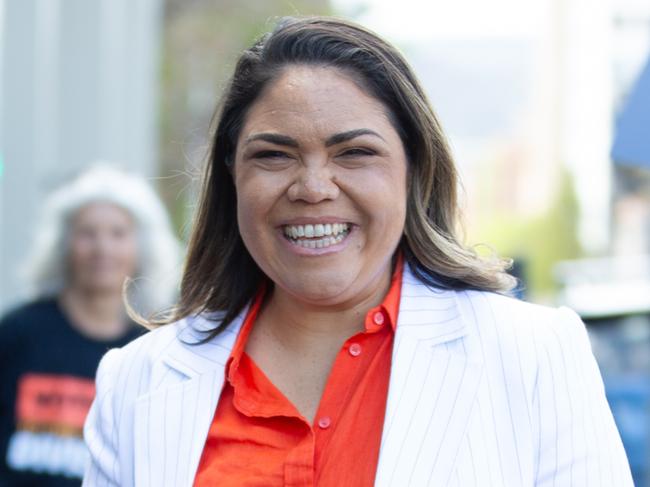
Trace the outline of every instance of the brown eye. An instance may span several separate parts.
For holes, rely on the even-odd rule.
[[[367,149],[359,148],[352,148],[354,149],[350,149],[343,151],[340,155],[340,156],[345,157],[357,157],[370,156],[375,155],[375,152],[371,150]]]
[[[265,150],[254,154],[253,158],[264,159],[274,159],[285,158],[289,157],[286,153],[279,151]]]

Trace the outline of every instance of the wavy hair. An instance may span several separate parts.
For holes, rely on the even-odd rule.
[[[385,106],[407,152],[409,186],[405,230],[399,246],[414,274],[427,285],[453,289],[475,289],[504,292],[512,288],[516,281],[505,272],[510,262],[496,257],[483,258],[463,245],[458,237],[457,172],[442,129],[415,75],[398,50],[372,32],[351,22],[332,18],[282,18],[274,30],[260,39],[240,56],[215,117],[215,129],[182,280],[180,301],[173,315],[164,324],[200,312],[219,312],[220,319],[206,340],[216,335],[228,325],[252,297],[260,284],[268,280],[250,256],[240,236],[236,216],[236,193],[231,173],[238,140],[247,112],[267,87],[288,67],[295,65],[310,65],[340,69],[352,76]]]
[[[170,306],[176,300],[181,258],[181,247],[172,230],[168,216],[161,201],[143,178],[119,170],[107,163],[97,163],[74,180],[58,189],[47,198],[42,209],[41,217],[29,256],[22,270],[34,297],[56,296],[69,284],[69,274],[67,268],[68,238],[73,218],[81,208],[92,203],[101,202],[114,204],[129,213],[135,222],[138,244],[138,257],[135,275],[131,277],[125,287],[127,307],[132,305],[137,314],[152,314]]]

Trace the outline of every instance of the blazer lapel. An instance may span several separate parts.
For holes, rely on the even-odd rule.
[[[379,487],[394,486],[446,486],[453,471],[458,450],[465,434],[482,374],[480,363],[468,358],[460,344],[467,331],[453,291],[438,291],[427,288],[409,272],[408,265],[403,274],[402,293],[394,346],[385,420],[375,485]]]
[[[195,344],[205,336],[200,331],[214,327],[214,322],[198,316],[179,330],[178,338],[161,357],[159,366],[155,366],[151,374],[152,392],[138,398],[135,407],[135,486],[153,486],[188,487],[192,485],[224,381],[224,369],[247,309],[246,309],[215,339],[203,344]]]

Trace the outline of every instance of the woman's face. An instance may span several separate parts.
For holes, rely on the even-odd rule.
[[[120,292],[125,278],[134,275],[136,267],[137,251],[136,229],[132,217],[120,207],[107,203],[92,203],[81,208],[73,219],[71,229],[69,262],[72,284],[90,292]]]
[[[296,66],[286,69],[250,108],[238,141],[234,173],[238,204],[238,221],[242,239],[255,261],[279,289],[303,301],[317,305],[334,305],[354,302],[384,291],[390,275],[391,258],[403,233],[406,210],[407,160],[401,139],[389,120],[386,107],[347,75],[335,68]]]

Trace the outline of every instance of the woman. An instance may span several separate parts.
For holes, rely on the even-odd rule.
[[[293,485],[398,486],[631,486],[629,469],[582,323],[573,312],[532,306],[498,294],[513,287],[501,261],[485,261],[461,246],[456,237],[456,171],[439,126],[414,75],[398,51],[369,31],[348,22],[323,18],[288,19],[241,56],[221,106],[174,320],[126,347],[106,354],[97,373],[98,394],[84,431],[93,458],[84,485],[257,486]]]
[[[133,287],[133,298],[142,313],[146,308],[160,307],[172,297],[174,279],[162,280],[160,270],[172,269],[179,255],[179,248],[161,203],[144,181],[108,167],[96,167],[54,193],[44,205],[44,217],[38,230],[29,270],[35,298],[7,314],[0,323],[0,486],[79,486],[89,457],[82,438],[83,423],[94,397],[94,378],[98,362],[108,349],[124,345],[142,333],[128,317],[122,299],[123,283],[127,277],[138,278]],[[149,281],[156,275],[159,281]]]

